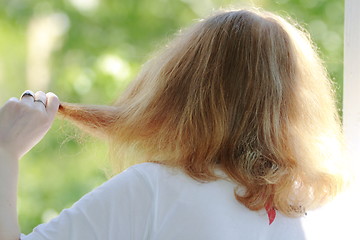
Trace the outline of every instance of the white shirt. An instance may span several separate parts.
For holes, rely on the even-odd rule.
[[[22,235],[21,240],[96,240],[202,240],[265,240],[272,239],[276,240],[327,239],[360,239],[359,234],[355,235],[355,222],[348,218],[351,214],[342,210],[343,204],[340,200],[340,209],[335,203],[329,204],[322,209],[311,212],[301,218],[289,218],[278,212],[274,222],[270,226],[266,210],[251,211],[237,201],[234,196],[235,184],[230,181],[224,180],[202,183],[194,180],[179,170],[173,169],[154,163],[144,163],[132,167],[111,179],[82,198],[70,208],[62,211],[59,216],[48,223],[39,225],[32,233],[26,236]]]

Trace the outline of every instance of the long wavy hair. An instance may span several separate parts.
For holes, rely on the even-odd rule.
[[[253,9],[244,9],[219,12],[181,32],[167,45],[143,66],[142,70],[116,102],[111,106],[85,105],[62,103],[59,111],[64,116],[90,132],[109,140],[112,156],[123,168],[131,164],[150,161],[181,169],[192,178],[201,181],[211,181],[220,178],[215,173],[215,169],[222,169],[230,179],[246,191],[234,190],[236,199],[252,210],[258,210],[269,204],[289,216],[300,216],[306,210],[316,208],[338,193],[342,185],[342,174],[338,171],[342,160],[342,134],[331,81],[308,35],[303,29],[279,16],[265,11]]]

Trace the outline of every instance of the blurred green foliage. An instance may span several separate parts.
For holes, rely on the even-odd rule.
[[[0,0],[0,105],[13,96],[18,96],[26,89],[52,91],[56,93],[62,101],[101,104],[109,104],[116,98],[136,74],[146,59],[179,29],[192,24],[194,20],[208,16],[214,9],[255,5],[294,19],[308,30],[316,43],[332,77],[336,84],[340,110],[341,105],[343,65],[343,22],[344,2],[337,0],[255,0],[251,1],[213,0],[60,0],[53,1],[43,0]],[[84,194],[106,180],[105,171],[107,167],[107,146],[99,140],[85,137],[70,125],[58,118],[44,140],[29,153],[21,162],[21,174],[19,186],[19,215],[22,232],[29,233],[33,227],[56,215],[64,208],[69,207]]]

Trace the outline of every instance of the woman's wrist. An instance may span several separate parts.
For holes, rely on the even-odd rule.
[[[0,166],[1,168],[3,164],[10,164],[12,163],[18,165],[17,163],[19,159],[19,157],[15,156],[17,155],[11,152],[11,151],[4,147],[0,146]]]

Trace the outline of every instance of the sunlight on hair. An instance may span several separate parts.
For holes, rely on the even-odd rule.
[[[214,170],[219,166],[237,185],[246,187],[245,196],[235,195],[236,199],[251,210],[259,210],[271,202],[277,210],[288,216],[295,217],[301,216],[307,211],[321,206],[342,189],[341,160],[342,142],[340,124],[335,104],[331,82],[308,33],[298,24],[257,8],[248,10],[231,10],[220,12],[194,25],[180,34],[152,59],[147,62],[139,74],[112,107],[65,105],[60,109],[61,113],[89,131],[99,133],[110,139],[110,153],[113,163],[119,163],[119,171],[123,170],[124,163],[156,162],[181,169],[193,178],[202,181],[215,180]],[[117,55],[108,53],[100,57],[97,63],[99,70],[118,79],[123,79],[130,74],[127,62]],[[260,5],[265,1],[252,1]]]
[[[342,149],[340,148],[339,143],[337,138],[334,134],[328,133],[330,134],[324,134],[320,136],[319,135],[318,142],[319,146],[318,147],[320,151],[328,155],[324,156],[322,156],[328,160],[323,162],[327,164],[324,167],[330,172],[335,173],[341,171],[341,166],[338,165],[342,163],[337,159],[343,159]],[[327,151],[327,149],[331,149],[334,151]]]

